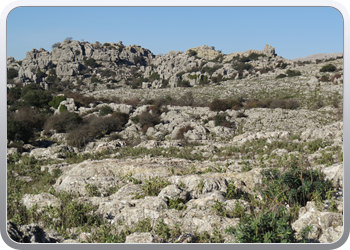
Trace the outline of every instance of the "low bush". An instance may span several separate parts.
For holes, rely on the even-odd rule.
[[[24,91],[25,95],[24,93],[23,95],[23,89],[30,85],[27,85],[27,86],[22,89],[22,99],[27,102],[32,106],[39,108],[46,108],[48,107],[48,103],[52,100],[52,96],[50,92],[49,91],[37,90],[28,90]]]
[[[325,200],[326,191],[332,188],[332,183],[325,180],[324,178],[324,174],[317,170],[310,170],[306,168],[308,162],[302,158],[292,162],[289,169],[283,172],[277,169],[269,170],[262,170],[261,173],[263,177],[263,186],[261,190],[261,195],[268,201],[286,203],[290,206],[298,205],[305,206],[307,202],[312,200],[315,196],[317,194],[321,195]]]
[[[223,76],[220,74],[219,74],[216,76],[211,78],[212,82],[215,83],[221,82],[223,80]]]
[[[99,114],[100,116],[104,116],[110,114],[114,113],[113,112],[113,110],[110,106],[106,105],[107,106],[104,106],[100,109]]]
[[[289,68],[286,72],[286,73],[288,76],[289,77],[300,76],[301,74],[301,72],[296,70],[289,70]]]
[[[260,57],[266,57],[266,55],[261,53],[259,54],[254,52],[252,53],[248,56],[249,60],[256,60]]]
[[[280,74],[275,78],[278,79],[279,79],[287,77],[287,75],[285,74]]]
[[[186,133],[186,132],[194,129],[194,128],[188,125],[187,126],[180,128],[176,135],[176,139],[184,139],[184,133]]]
[[[9,68],[7,72],[7,79],[10,80],[18,76],[18,72],[17,70],[13,68]]]
[[[96,63],[95,59],[91,58],[90,58],[84,61],[84,63],[85,66],[88,66],[92,68],[95,68],[101,66],[97,63]]]
[[[159,177],[152,177],[154,178],[149,177],[148,181],[147,178],[142,185],[142,189],[146,196],[158,196],[158,195],[162,189],[169,185],[170,183],[169,181],[160,179]]]
[[[188,52],[189,56],[196,56],[197,54],[197,52],[193,50],[189,50]]]
[[[47,76],[46,73],[41,71],[39,67],[36,72],[36,76],[42,78],[46,77]]]
[[[229,127],[229,128],[231,127],[231,123],[230,122],[226,120],[226,115],[216,115],[214,118],[215,126],[220,126]]]
[[[129,105],[130,105],[134,108],[139,107],[137,106],[141,105],[141,103],[140,99],[136,98],[132,99],[127,99],[123,100],[123,103]]]
[[[273,109],[278,108],[280,108],[285,109],[286,107],[286,103],[288,103],[284,100],[283,100],[278,99],[274,100],[271,102],[269,107]]]
[[[217,66],[210,67],[206,66],[202,67],[201,72],[203,74],[207,72],[210,76],[211,75],[217,70],[223,66],[220,65],[215,65]]]
[[[189,91],[185,92],[176,102],[175,100],[175,105],[184,106],[192,106],[196,105],[196,102],[192,91]]]
[[[97,78],[98,77],[93,76],[90,78],[90,82],[93,83],[102,83],[102,81]]]
[[[52,107],[56,109],[58,108],[60,103],[65,100],[67,99],[63,96],[61,95],[59,96],[55,96],[48,104]]]
[[[81,148],[83,147],[93,139],[88,133],[89,129],[88,125],[83,125],[71,130],[67,135],[66,140],[67,138],[67,144],[74,147]]]
[[[23,107],[16,112],[14,116],[14,119],[23,123],[24,126],[30,131],[31,131],[36,128],[37,129],[41,129],[43,126],[46,120],[52,114],[48,113],[42,112],[34,108],[27,107]]]
[[[240,221],[237,227],[230,227],[225,230],[226,233],[235,235],[235,242],[240,243],[295,243],[296,241],[295,235],[296,231],[292,228],[291,223],[291,216],[288,214],[287,209],[281,206],[277,210],[276,212],[270,211],[261,214],[256,217],[252,215],[247,216]]]
[[[58,134],[59,133],[65,133],[72,129],[77,127],[77,125],[82,123],[82,117],[75,113],[67,112],[62,112],[62,113],[55,115],[52,116],[48,118],[44,125],[44,130],[47,131],[52,130],[56,130]]]
[[[263,105],[261,101],[257,99],[248,99],[245,104],[243,108],[245,109],[258,108],[262,107]]]
[[[60,113],[68,111],[67,106],[65,105],[61,105],[59,109],[59,111]]]
[[[237,71],[241,72],[245,70],[250,70],[252,67],[252,65],[247,63],[240,63],[242,64],[238,64],[235,68]]]
[[[160,79],[160,75],[156,72],[155,72],[151,74],[149,78],[150,81],[159,80]]]
[[[155,114],[151,114],[147,111],[145,111],[139,115],[139,122],[142,128],[144,125],[151,124],[153,126],[158,125],[156,124],[160,123],[160,119],[159,115]]]
[[[20,99],[21,95],[21,89],[17,87],[13,87],[15,88],[10,88],[8,91],[8,100],[16,100]]]
[[[320,72],[332,72],[336,71],[336,66],[335,66],[332,64],[328,64],[324,66],[320,69]]]
[[[143,59],[142,57],[136,56],[133,58],[133,61],[135,65],[140,64],[142,64],[144,60]]]
[[[31,135],[29,130],[28,132],[28,130],[21,121],[11,120],[7,120],[7,139],[10,140],[20,140],[27,141],[30,137]]]
[[[121,125],[123,127],[124,127],[126,123],[127,123],[129,119],[129,115],[125,113],[119,112],[114,112],[113,114],[112,112],[112,117],[115,117]]]
[[[191,87],[190,82],[186,80],[182,80],[178,85],[180,87]]]
[[[330,80],[328,76],[324,75],[322,75],[322,77],[318,80],[321,82],[329,82]]]
[[[231,108],[233,106],[230,106],[229,102],[226,100],[218,99],[214,99],[209,105],[210,110],[213,111],[224,111]]]
[[[343,75],[339,74],[335,74],[335,75],[331,77],[330,81],[334,83],[336,79],[342,78],[340,77]]]

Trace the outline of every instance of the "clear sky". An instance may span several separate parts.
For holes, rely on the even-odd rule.
[[[267,43],[275,47],[277,55],[290,59],[321,53],[343,52],[343,21],[340,11],[330,7],[19,7],[10,12],[7,21],[7,56],[12,56],[21,61],[29,50],[43,48],[51,52],[51,46],[57,42],[62,42],[66,37],[71,37],[75,40],[84,40],[92,43],[98,41],[102,43],[123,41],[123,45],[137,44],[152,51],[155,55],[168,53],[170,50],[185,51],[190,48],[205,45],[212,46],[226,54],[233,52],[243,52],[250,49],[262,50]]]

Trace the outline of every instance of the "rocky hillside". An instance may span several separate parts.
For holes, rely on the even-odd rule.
[[[102,44],[68,40],[54,45],[51,53],[43,49],[29,51],[23,61],[8,57],[7,171],[8,175],[7,205],[8,233],[14,241],[24,243],[68,243],[91,242],[116,243],[170,243],[295,242],[330,243],[338,240],[343,231],[343,130],[342,111],[343,89],[343,58],[338,58],[304,62],[294,62],[276,55],[274,48],[268,45],[261,51],[252,50],[225,55],[209,46],[191,48],[184,53],[172,51],[164,55],[154,55],[148,50],[136,45],[125,47],[122,42]]]

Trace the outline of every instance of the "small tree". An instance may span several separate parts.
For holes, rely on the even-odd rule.
[[[67,42],[71,42],[73,38],[72,37],[68,37],[63,41]]]

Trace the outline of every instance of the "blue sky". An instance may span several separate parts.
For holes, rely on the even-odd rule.
[[[251,49],[262,50],[267,43],[276,48],[276,53],[285,58],[291,59],[319,53],[343,52],[343,20],[340,12],[330,7],[20,7],[11,11],[7,20],[7,56],[13,56],[17,61],[25,58],[26,52],[34,48],[42,48],[51,51],[51,46],[57,42],[62,42],[66,37],[71,37],[75,40],[84,40],[92,43],[98,41],[102,43],[123,41],[124,45],[136,44],[148,49],[155,54],[165,54],[171,50],[180,51],[185,51],[190,48],[205,45],[212,46],[226,54],[233,52],[241,52]]]

